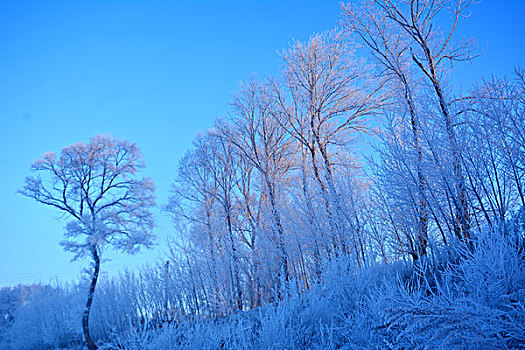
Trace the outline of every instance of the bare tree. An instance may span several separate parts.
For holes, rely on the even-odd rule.
[[[292,166],[295,150],[287,132],[273,117],[276,112],[276,101],[266,85],[252,81],[241,87],[241,92],[236,95],[232,104],[236,118],[232,118],[233,126],[229,128],[223,127],[223,131],[232,144],[236,146],[237,152],[249,162],[261,175],[268,196],[273,223],[273,229],[281,261],[279,276],[284,277],[286,290],[290,275],[288,268],[288,256],[284,243],[282,217],[278,207],[279,185]]]
[[[217,268],[218,264],[218,240],[217,233],[213,226],[213,219],[217,196],[218,187],[217,182],[209,166],[211,154],[208,138],[204,135],[198,135],[193,143],[193,148],[187,152],[180,161],[176,179],[173,185],[173,191],[166,208],[173,216],[175,220],[184,219],[185,224],[203,226],[206,234],[207,250],[209,257],[206,262],[213,284],[214,314],[222,314],[218,272]]]
[[[464,151],[463,159],[470,192],[473,202],[477,204],[473,212],[482,213],[482,219],[490,225],[497,224],[508,218],[506,214],[525,205],[524,186],[523,182],[525,171],[525,141],[524,132],[525,126],[523,114],[525,110],[524,70],[517,68],[514,75],[515,81],[504,78],[492,78],[483,82],[473,90],[471,99],[461,101],[463,105],[460,110],[464,116],[465,121],[462,125],[459,140]],[[496,219],[495,224],[491,219]]]
[[[439,109],[450,145],[452,155],[454,192],[453,197],[455,207],[454,232],[461,239],[468,240],[470,224],[468,202],[462,165],[461,154],[454,127],[456,122],[450,106],[451,102],[447,97],[443,80],[443,73],[447,68],[446,63],[470,60],[476,55],[474,51],[475,45],[472,39],[455,44],[452,39],[460,19],[465,16],[473,0],[374,0],[377,6],[394,25],[405,33],[410,40],[409,48],[411,60],[431,85],[438,103]],[[453,18],[447,30],[443,35],[435,22],[438,15],[449,9]]]
[[[418,217],[418,225],[415,240],[415,248],[412,254],[415,260],[426,255],[428,242],[428,218],[426,198],[426,180],[422,170],[423,152],[421,137],[421,113],[417,112],[416,93],[419,88],[420,83],[413,73],[413,69],[410,64],[410,42],[403,31],[398,31],[395,24],[388,20],[385,13],[374,6],[374,0],[367,0],[357,4],[349,3],[343,6],[344,25],[346,30],[358,37],[370,51],[376,63],[378,63],[382,74],[388,78],[394,99],[398,101],[403,101],[403,113],[407,112],[410,118],[410,125],[412,133],[413,148],[416,155],[416,169],[417,175],[412,177],[417,186],[416,210]],[[412,169],[406,169],[410,174]]]
[[[382,82],[376,84],[369,80],[364,65],[355,55],[344,35],[341,31],[333,31],[312,36],[306,43],[296,42],[281,55],[285,65],[283,75],[286,89],[275,87],[278,103],[281,108],[276,118],[287,122],[281,123],[306,151],[309,157],[314,176],[321,189],[330,226],[332,232],[337,234],[332,237],[335,254],[340,249],[343,253],[347,252],[344,234],[344,228],[336,217],[348,219],[341,208],[340,198],[334,183],[334,166],[337,160],[337,149],[355,139],[364,128],[364,119],[368,116],[373,115],[384,102],[385,98],[381,93]]]
[[[32,176],[26,178],[24,187],[20,193],[35,200],[40,203],[57,208],[70,219],[65,228],[64,239],[61,243],[65,250],[74,253],[74,259],[91,255],[94,267],[87,300],[82,319],[85,345],[91,350],[98,348],[89,334],[89,317],[100,269],[100,258],[103,247],[109,245],[121,251],[132,254],[138,252],[142,246],[148,247],[152,245],[153,218],[150,210],[154,205],[154,183],[148,178],[136,179],[137,172],[144,167],[138,147],[134,144],[107,136],[98,135],[91,138],[88,144],[78,143],[63,149],[58,159],[54,152],[46,154],[32,165]]]
[[[228,140],[223,138],[216,129],[207,133],[207,144],[209,148],[209,156],[206,163],[207,171],[211,174],[213,179],[217,186],[216,199],[222,210],[226,226],[226,238],[228,242],[231,256],[230,273],[232,284],[232,289],[234,294],[232,299],[235,306],[238,310],[243,310],[243,287],[241,283],[240,264],[240,254],[236,240],[236,232],[234,212],[236,205],[234,192],[236,188],[237,178],[237,171],[239,164],[233,149],[233,144]]]

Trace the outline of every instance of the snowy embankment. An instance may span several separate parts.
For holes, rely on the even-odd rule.
[[[420,271],[400,265],[382,265],[353,273],[354,267],[341,260],[330,265],[322,284],[316,286],[303,297],[296,297],[246,313],[240,313],[218,321],[204,321],[172,326],[153,331],[132,332],[120,338],[122,347],[137,349],[158,349],[177,348],[200,349],[357,349],[391,348],[396,349],[496,349],[519,348],[525,346],[525,257],[523,253],[523,234],[517,235],[499,230],[480,234],[472,250],[458,249],[453,263],[450,257],[436,267]]]
[[[382,264],[357,271],[348,259],[335,261],[326,266],[323,281],[301,296],[297,296],[247,312],[241,312],[216,320],[209,319],[186,321],[153,327],[130,322],[130,311],[134,306],[130,301],[133,288],[121,289],[122,285],[136,286],[131,274],[128,281],[110,281],[103,284],[99,301],[94,305],[93,332],[101,348],[150,349],[310,349],[358,348],[367,349],[383,348],[406,349],[431,348],[503,349],[524,347],[525,341],[525,262],[522,224],[509,225],[478,234],[473,248],[450,251],[448,256],[428,262],[427,268],[417,269],[398,263],[390,265]],[[14,323],[0,337],[1,349],[50,349],[77,346],[82,333],[78,320],[79,309],[77,300],[82,298],[82,287],[43,289],[32,294],[16,314]]]

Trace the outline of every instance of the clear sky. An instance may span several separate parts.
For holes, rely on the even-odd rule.
[[[289,44],[293,38],[303,40],[313,33],[334,27],[339,19],[339,1],[319,0],[287,1],[110,1],[0,1],[0,148],[2,152],[0,175],[0,286],[55,280],[76,280],[82,268],[88,266],[88,261],[70,263],[70,257],[59,245],[65,222],[54,208],[48,208],[16,193],[29,173],[30,164],[44,153],[61,149],[79,141],[87,142],[91,135],[105,133],[135,142],[142,150],[147,167],[144,174],[153,178],[157,186],[158,206],[166,204],[170,184],[175,174],[178,160],[189,147],[196,132],[210,127],[216,117],[227,112],[229,103],[238,83],[253,73],[276,75],[280,62],[276,52]],[[461,65],[455,79],[462,82],[464,89],[483,75],[510,73],[516,64],[525,63],[525,0],[485,0],[472,9],[472,14],[459,29],[463,36],[476,36],[485,54],[470,64]],[[112,260],[103,263],[102,270],[111,273],[155,262],[165,250],[165,239],[170,230],[169,218],[156,210],[158,245],[155,249],[131,258],[120,254],[105,254]]]

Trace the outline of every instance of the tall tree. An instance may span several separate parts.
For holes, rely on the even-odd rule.
[[[213,298],[214,308],[213,313],[221,315],[220,281],[219,283],[218,262],[219,238],[213,224],[216,208],[218,185],[210,167],[211,155],[208,136],[199,134],[194,141],[192,149],[188,151],[180,161],[176,179],[173,185],[173,191],[166,209],[172,214],[174,219],[179,220],[184,219],[188,224],[203,227],[206,234],[207,247],[203,249],[210,255],[206,263],[213,282]]]
[[[466,15],[469,7],[474,0],[375,0],[374,2],[393,25],[404,33],[410,42],[408,47],[411,60],[431,86],[436,99],[451,151],[454,189],[453,198],[455,207],[454,224],[454,232],[461,239],[468,240],[470,225],[469,208],[460,149],[458,144],[455,127],[456,123],[451,107],[451,101],[447,98],[443,74],[447,68],[446,64],[450,64],[454,62],[470,60],[475,56],[473,39],[455,43],[453,39],[459,20]],[[446,10],[450,10],[453,18],[444,34],[436,23],[436,17]]]
[[[276,88],[277,101],[281,109],[277,119],[286,121],[281,123],[306,151],[309,157],[314,176],[321,190],[330,228],[336,234],[332,236],[334,253],[338,251],[347,252],[344,223],[349,224],[348,216],[342,210],[340,196],[334,182],[334,165],[338,160],[336,152],[343,145],[347,146],[364,128],[364,118],[374,114],[383,103],[385,98],[380,92],[382,83],[377,84],[368,79],[366,68],[361,60],[357,59],[344,34],[340,31],[336,30],[312,36],[306,43],[296,42],[287,50],[282,53],[284,64],[283,78],[286,89]]]
[[[210,155],[207,160],[206,166],[213,179],[217,186],[216,199],[222,210],[222,214],[225,220],[226,238],[229,246],[231,259],[230,269],[230,273],[234,294],[232,299],[233,303],[237,309],[243,310],[243,287],[241,283],[241,274],[240,270],[241,258],[236,238],[236,230],[235,213],[236,201],[235,194],[239,162],[234,151],[232,142],[222,137],[218,131],[214,130],[207,133],[207,138]]]
[[[374,0],[366,0],[359,4],[349,3],[343,6],[344,26],[349,33],[357,35],[360,40],[370,51],[375,63],[379,66],[382,75],[388,78],[389,86],[396,101],[395,105],[401,104],[403,114],[409,114],[413,149],[416,154],[416,175],[412,176],[417,188],[416,210],[418,218],[415,241],[415,249],[411,252],[414,259],[416,260],[425,255],[428,242],[427,224],[428,220],[426,197],[426,180],[424,176],[422,167],[423,159],[423,152],[421,130],[421,113],[417,112],[416,99],[416,94],[420,87],[420,83],[414,75],[409,56],[410,41],[406,39],[406,34],[402,31],[397,30],[395,23],[390,22],[385,13],[374,5]],[[405,169],[410,173],[412,169]]]
[[[274,237],[280,257],[280,269],[279,276],[285,280],[285,289],[290,278],[288,267],[288,256],[284,243],[284,233],[281,214],[278,207],[279,189],[281,182],[292,166],[295,149],[286,130],[277,122],[273,116],[276,112],[276,102],[267,86],[254,80],[241,87],[241,91],[236,95],[232,104],[234,110],[233,127],[223,127],[224,133],[236,148],[239,154],[249,162],[260,174],[268,197],[273,224]]]
[[[106,136],[98,135],[91,138],[88,144],[78,143],[63,149],[58,157],[53,153],[48,153],[33,163],[31,170],[33,175],[26,178],[24,186],[20,193],[41,203],[58,209],[71,219],[65,227],[64,239],[61,243],[65,250],[74,253],[74,259],[81,258],[90,255],[93,263],[93,271],[87,299],[82,318],[82,323],[85,345],[91,350],[98,348],[91,337],[89,327],[89,317],[100,269],[100,259],[103,247],[109,245],[123,252],[132,254],[138,252],[142,246],[150,247],[153,239],[152,231],[154,224],[151,209],[154,205],[154,183],[148,178],[137,178],[137,172],[144,167],[139,149],[135,144]]]

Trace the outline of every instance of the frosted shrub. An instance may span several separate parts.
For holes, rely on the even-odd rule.
[[[254,347],[255,338],[254,325],[258,324],[254,317],[255,313],[246,313],[230,315],[229,317],[217,320],[204,320],[188,321],[180,323],[164,324],[162,328],[140,327],[130,327],[129,331],[116,335],[111,345],[107,344],[104,348],[110,349],[116,346],[120,348],[127,349],[161,350],[168,349],[217,349],[221,348],[228,349],[250,349]]]
[[[2,349],[52,349],[74,345],[82,339],[81,325],[79,321],[81,313],[80,302],[81,296],[75,288],[56,288],[47,286],[43,287],[33,287],[25,304],[15,313],[15,321],[5,334],[5,344],[0,344]]]
[[[392,305],[393,296],[397,291],[397,283],[408,279],[411,273],[409,268],[400,262],[390,265],[381,264],[356,270],[352,259],[344,258],[333,262],[326,267],[327,271],[324,277],[323,283],[330,292],[330,304],[338,306],[332,309],[335,314],[334,332],[335,344],[350,349],[358,349],[381,348],[386,346],[385,339],[386,322],[384,316],[384,310]]]
[[[398,292],[386,314],[388,329],[388,340],[394,348],[435,348],[439,349],[459,348],[476,349],[481,348],[502,349],[519,347],[525,344],[525,269],[523,257],[520,256],[516,244],[515,233],[509,234],[501,226],[494,229],[487,229],[478,233],[472,249],[462,248],[460,253],[463,257],[440,276],[434,290],[429,290],[424,282],[413,290],[408,290],[398,283]]]
[[[137,312],[139,305],[136,297],[137,287],[132,276],[128,275],[124,279],[123,275],[120,279],[115,279],[110,281],[102,280],[98,292],[97,296],[94,300],[92,314],[92,320],[90,323],[94,339],[105,340],[111,339],[116,334],[123,334],[132,328],[137,327],[139,318]],[[129,282],[126,285],[125,281]]]
[[[476,249],[464,251],[465,258],[454,271],[461,282],[465,291],[472,301],[490,307],[498,308],[513,302],[524,301],[525,283],[525,269],[523,257],[520,257],[516,244],[516,232],[505,232],[504,227],[500,226],[493,230],[488,230],[481,232],[476,241]]]
[[[334,318],[334,305],[330,303],[329,290],[323,295],[323,291],[318,289],[313,291],[303,298],[299,297],[294,297],[279,303],[275,306],[263,308],[260,312],[261,327],[258,333],[258,347],[262,349],[276,348],[283,349],[290,349],[320,347],[331,347],[331,341]]]
[[[254,321],[251,314],[247,314],[239,313],[223,319],[211,322],[203,321],[198,321],[189,329],[185,329],[186,340],[182,344],[182,348],[187,349],[218,349],[222,348],[227,349],[248,349],[253,348],[254,339],[253,336],[253,329]]]
[[[158,349],[162,348],[167,349],[176,345],[177,343],[174,338],[174,332],[172,328],[168,330],[164,329],[157,330],[153,329],[148,329],[145,327],[130,327],[128,330],[121,333],[115,333],[112,342],[102,346],[101,349],[114,349],[113,344],[119,348],[128,349]]]

